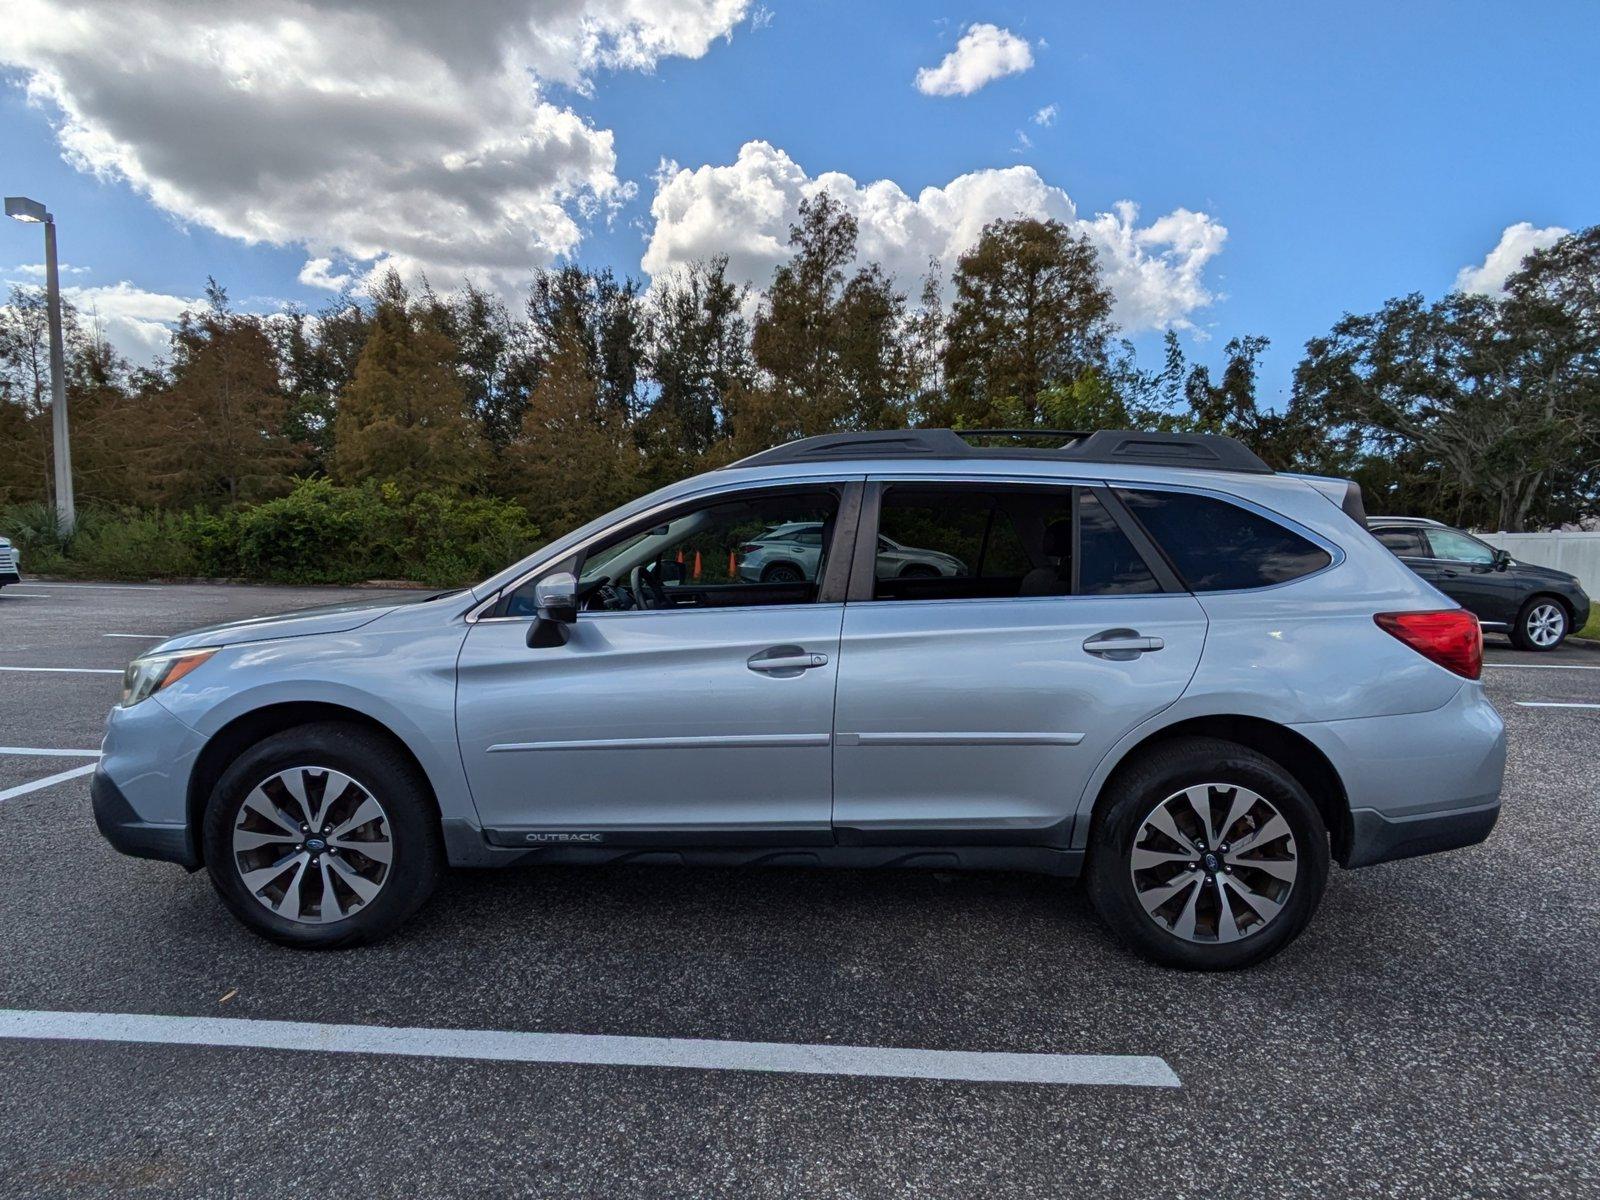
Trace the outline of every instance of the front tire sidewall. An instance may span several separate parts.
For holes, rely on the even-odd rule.
[[[206,866],[214,887],[228,909],[253,932],[280,944],[303,948],[339,948],[370,942],[387,935],[416,911],[431,893],[442,867],[442,849],[425,788],[414,766],[391,744],[361,730],[333,724],[289,730],[268,738],[240,756],[220,778],[207,805],[203,830]],[[377,897],[348,917],[325,925],[290,921],[267,908],[248,891],[239,875],[233,856],[232,833],[242,802],[259,783],[282,770],[299,766],[330,767],[355,779],[377,799],[388,815],[394,857]]]
[[[1547,652],[1558,648],[1565,640],[1571,629],[1571,617],[1564,604],[1548,597],[1536,597],[1527,602],[1519,614],[1513,635],[1513,641],[1519,649],[1537,652]],[[1561,634],[1555,641],[1547,645],[1541,645],[1534,641],[1529,634],[1529,624],[1535,611],[1546,605],[1552,605],[1561,615],[1562,621]]]
[[[1091,899],[1107,924],[1139,954],[1162,965],[1191,970],[1231,970],[1262,962],[1292,942],[1312,919],[1324,890],[1329,870],[1329,849],[1326,828],[1316,807],[1301,785],[1273,760],[1242,746],[1214,739],[1187,739],[1159,749],[1115,783],[1092,836],[1088,878]],[[1300,869],[1285,907],[1267,926],[1233,943],[1189,943],[1167,930],[1146,912],[1137,898],[1129,866],[1132,846],[1140,827],[1157,804],[1186,787],[1207,783],[1238,784],[1256,791],[1276,806],[1293,831]]]

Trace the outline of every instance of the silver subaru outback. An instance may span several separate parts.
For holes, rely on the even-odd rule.
[[[1333,861],[1350,868],[1478,843],[1497,818],[1505,752],[1503,726],[1481,687],[1479,623],[1408,569],[1366,531],[1358,489],[1346,481],[1275,473],[1238,442],[1211,436],[1105,431],[1040,440],[917,429],[806,438],[660,490],[569,534],[475,587],[414,602],[347,605],[219,626],[175,637],[130,665],[92,790],[101,832],[121,851],[206,869],[224,904],[253,931],[293,947],[344,947],[384,936],[423,905],[443,867],[613,862],[1012,869],[1084,877],[1098,912],[1132,948],[1163,964],[1212,970],[1256,963],[1289,944],[1312,919]],[[792,573],[742,569],[772,530],[819,532],[816,562]],[[879,557],[910,547],[940,570],[884,569]]]

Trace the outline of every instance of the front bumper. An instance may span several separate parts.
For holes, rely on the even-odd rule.
[[[96,823],[101,833],[114,848],[126,855],[177,863],[191,870],[198,868],[200,862],[188,824],[165,824],[142,821],[121,791],[102,768],[97,768],[91,782],[91,800]]]
[[[205,740],[165,708],[160,697],[152,697],[130,708],[113,707],[108,718],[100,762],[90,789],[96,821],[103,837],[124,854],[175,862],[192,869],[199,865],[198,830],[190,828],[187,793],[194,764]]]

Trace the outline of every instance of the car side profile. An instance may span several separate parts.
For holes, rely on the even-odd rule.
[[[1136,951],[1169,966],[1222,970],[1261,961],[1290,943],[1313,917],[1333,862],[1349,868],[1479,843],[1496,823],[1505,754],[1503,726],[1482,689],[1479,622],[1406,568],[1367,532],[1354,484],[1274,472],[1236,441],[1197,434],[908,430],[808,437],[654,492],[564,536],[473,588],[414,600],[350,604],[219,626],[175,637],[130,664],[91,790],[98,827],[120,851],[205,869],[222,901],[251,930],[292,947],[343,947],[385,936],[420,907],[444,867],[608,863],[1011,869],[1083,878],[1104,920]],[[787,579],[743,572],[762,532],[820,534],[816,564]],[[934,574],[884,570],[882,559],[911,547],[950,564]]]
[[[1464,532],[1425,518],[1379,517],[1369,523],[1375,537],[1421,577],[1479,618],[1483,628],[1507,633],[1519,650],[1551,651],[1588,622],[1592,602],[1577,578],[1559,570],[1516,561],[1510,554]]]

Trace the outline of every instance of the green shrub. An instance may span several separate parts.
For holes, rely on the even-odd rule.
[[[409,580],[440,587],[476,582],[528,553],[538,544],[539,532],[520,505],[498,499],[423,492],[408,494],[393,484],[340,487],[322,479],[300,481],[289,495],[256,505],[218,513],[198,509],[186,512],[84,510],[74,535],[64,538],[47,506],[23,505],[0,511],[0,531],[17,542],[29,573],[118,579],[220,577],[291,583],[349,584],[371,579]]]

